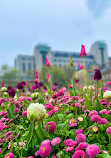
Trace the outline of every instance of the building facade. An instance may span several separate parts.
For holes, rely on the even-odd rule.
[[[69,56],[70,54],[75,68],[76,69],[78,69],[78,63],[79,61],[82,65],[83,64],[83,60],[80,56],[80,53],[78,52],[53,51],[48,45],[44,44],[39,44],[34,47],[33,56],[19,55],[15,60],[15,67],[18,71],[21,78],[22,79],[27,79],[27,72],[29,71],[33,71],[38,70],[39,72],[44,64],[45,66],[45,57],[46,55],[49,61],[52,65],[62,67],[69,64]],[[106,66],[106,64],[109,60],[107,50],[107,44],[102,41],[98,41],[94,43],[93,43],[89,52],[85,58],[86,65],[90,65],[95,63],[104,66]]]

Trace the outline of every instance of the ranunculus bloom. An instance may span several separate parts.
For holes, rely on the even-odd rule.
[[[50,132],[48,133],[53,133],[55,131],[56,127],[56,126],[55,122],[51,121],[47,123],[46,126],[46,131]]]
[[[86,141],[86,136],[85,135],[80,133],[81,134],[76,135],[75,140],[76,142],[77,140],[77,144],[78,143]]]
[[[96,157],[99,153],[100,149],[97,145],[93,144],[89,146],[86,148],[86,153],[89,158],[93,158]]]
[[[25,110],[22,114],[23,117],[27,116],[27,110]]]
[[[10,153],[6,154],[5,158],[14,158],[14,154],[13,153]]]
[[[51,146],[47,144],[45,145],[40,146],[39,151],[39,155],[42,157],[48,157],[51,151]]]
[[[86,55],[85,46],[83,45],[81,45],[81,49],[80,54],[81,57],[85,57]]]
[[[53,139],[52,140],[51,142],[52,146],[54,146],[62,141],[59,139],[61,138],[57,137]]]
[[[72,158],[82,158],[80,157],[85,158],[86,158],[85,152],[82,150],[77,150],[77,152],[76,150],[72,156]]]
[[[111,126],[107,128],[106,132],[109,134],[111,134]]]
[[[101,73],[99,69],[95,69],[94,72],[94,80],[98,80],[96,81],[101,80],[102,76],[101,77]]]

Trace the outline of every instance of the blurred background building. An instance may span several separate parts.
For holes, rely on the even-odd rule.
[[[83,63],[83,61],[81,57],[79,52],[75,52],[59,51],[53,51],[51,47],[46,44],[37,44],[34,48],[33,54],[32,56],[24,55],[18,55],[15,60],[15,67],[18,72],[21,79],[28,79],[28,73],[30,74],[33,70],[33,72],[36,70],[40,71],[43,65],[45,65],[45,56],[47,56],[50,63],[55,66],[60,67],[64,67],[64,66],[69,64],[69,55],[71,55],[71,56],[75,70],[78,70],[78,63],[79,61],[82,65]],[[85,58],[86,67],[88,71],[88,72],[92,72],[97,66],[97,68],[106,69],[104,70],[109,69],[111,58],[108,57],[107,44],[103,41],[97,41],[92,44],[90,49],[89,52]]]

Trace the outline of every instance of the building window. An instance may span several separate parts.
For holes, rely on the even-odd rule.
[[[25,72],[26,70],[26,64],[24,63],[22,63],[22,71]]]
[[[28,70],[31,70],[31,63],[28,63]]]

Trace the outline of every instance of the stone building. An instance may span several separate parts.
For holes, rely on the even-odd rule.
[[[83,64],[83,60],[80,56],[80,53],[78,52],[59,51],[53,51],[51,47],[46,44],[38,44],[34,47],[33,56],[23,55],[19,55],[15,60],[15,67],[18,71],[19,75],[21,79],[28,79],[27,76],[27,71],[33,71],[38,70],[39,72],[44,64],[45,66],[45,57],[46,55],[49,61],[49,62],[55,66],[63,67],[64,66],[69,64],[69,54],[70,54],[73,61],[73,62],[75,69],[78,69],[78,63],[79,61],[82,65]],[[93,43],[89,52],[85,58],[86,66],[89,70],[91,65],[96,65],[96,64],[104,67],[108,66],[107,62],[108,63],[110,59],[108,58],[107,45],[107,44],[102,41],[98,41],[94,43]]]

